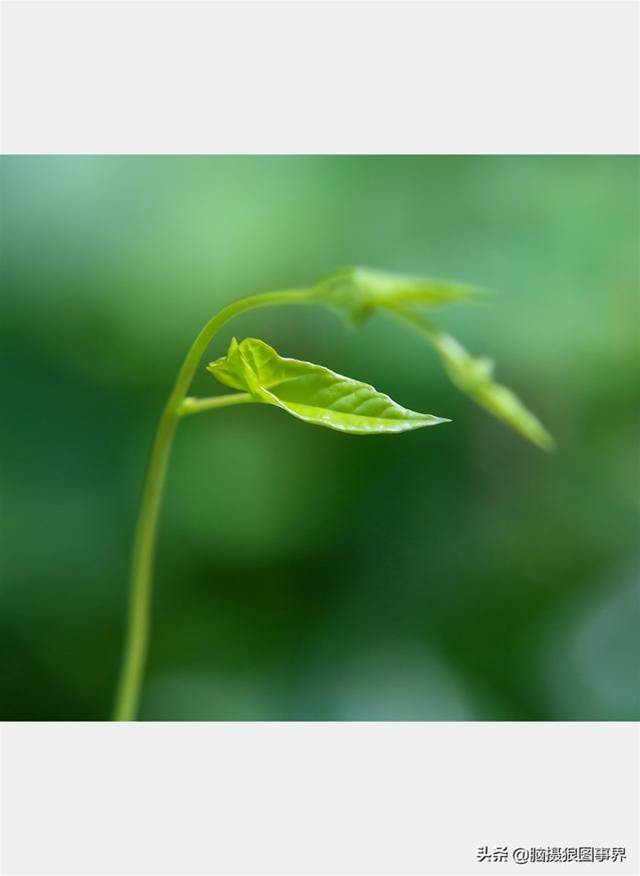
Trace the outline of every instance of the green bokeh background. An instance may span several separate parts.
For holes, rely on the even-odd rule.
[[[496,358],[498,378],[514,388],[555,435],[559,451],[544,455],[457,392],[422,339],[379,315],[357,332],[325,310],[282,309],[239,317],[212,345],[210,359],[223,353],[232,334],[261,336],[285,355],[309,359],[375,385],[409,407],[452,418],[448,425],[394,437],[361,438],[308,427],[271,408],[245,407],[204,414],[181,424],[171,468],[160,535],[150,660],[140,716],[146,719],[622,720],[639,718],[638,482],[639,164],[634,157],[5,157],[1,159],[2,293],[0,308],[2,404],[0,664],[3,719],[103,719],[109,716],[122,640],[130,542],[148,447],[179,362],[196,332],[216,309],[239,295],[308,283],[334,267],[352,264],[467,281],[498,290],[490,305],[443,311],[438,318],[474,352]],[[217,391],[203,370],[195,387],[203,395]]]

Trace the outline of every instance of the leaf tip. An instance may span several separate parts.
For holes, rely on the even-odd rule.
[[[531,436],[531,440],[542,450],[549,453],[554,453],[557,449],[557,443],[553,436],[542,427],[541,430],[535,437]]]

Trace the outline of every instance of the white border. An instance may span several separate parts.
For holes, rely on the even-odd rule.
[[[2,151],[10,153],[631,153],[639,150],[640,111],[638,3],[621,0],[500,2],[487,0],[460,2],[364,2],[357,0],[296,2],[146,2],[22,2],[6,0],[2,4]]]
[[[37,723],[5,724],[2,730],[2,873],[39,875],[148,874],[187,876],[198,874],[355,874],[406,876],[421,874],[637,874],[639,844],[638,727],[628,723],[147,723],[133,724]],[[617,864],[517,865],[476,863],[477,848],[484,845],[518,847],[574,846],[627,847],[628,860]]]

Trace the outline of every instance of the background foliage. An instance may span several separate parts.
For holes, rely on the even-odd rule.
[[[329,312],[294,309],[247,314],[220,335],[209,358],[224,354],[231,335],[263,337],[284,355],[313,360],[376,386],[409,407],[452,418],[453,423],[392,438],[355,438],[298,424],[275,409],[247,406],[188,419],[180,426],[161,529],[154,622],[143,719],[423,719],[598,720],[638,718],[638,518],[637,501],[639,164],[628,157],[6,157],[1,162],[2,241],[1,376],[3,386],[0,641],[2,718],[11,719],[102,719],[108,716],[119,662],[131,535],[149,441],[181,357],[210,313],[238,295],[307,283],[337,266],[348,263],[467,281],[500,291],[491,304],[444,311],[439,320],[475,353],[496,356],[498,378],[513,388],[553,432],[560,448],[553,456],[542,453],[452,389],[435,355],[418,337],[378,315],[356,333]],[[203,368],[197,384],[203,394],[217,389]]]

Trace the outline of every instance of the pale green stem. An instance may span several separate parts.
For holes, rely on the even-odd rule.
[[[140,506],[133,549],[127,627],[121,672],[114,710],[114,720],[134,720],[137,713],[148,648],[156,535],[170,452],[179,418],[185,413],[194,413],[193,401],[184,408],[185,399],[199,363],[212,338],[221,327],[236,315],[254,308],[287,304],[312,303],[315,292],[310,289],[296,289],[251,296],[234,302],[223,309],[208,322],[196,338],[186,356],[178,374],[174,388],[167,402],[159,422],[153,444]],[[200,410],[245,402],[250,399],[236,397],[235,401],[202,400]]]
[[[469,355],[457,340],[436,326],[419,313],[413,310],[401,306],[395,307],[387,306],[387,310],[399,319],[417,328],[419,332],[429,340],[445,362],[450,358],[452,352],[461,355]]]
[[[232,394],[207,398],[185,398],[182,404],[180,414],[184,416],[192,414],[234,405],[250,403],[255,401],[254,397],[247,393]]]

